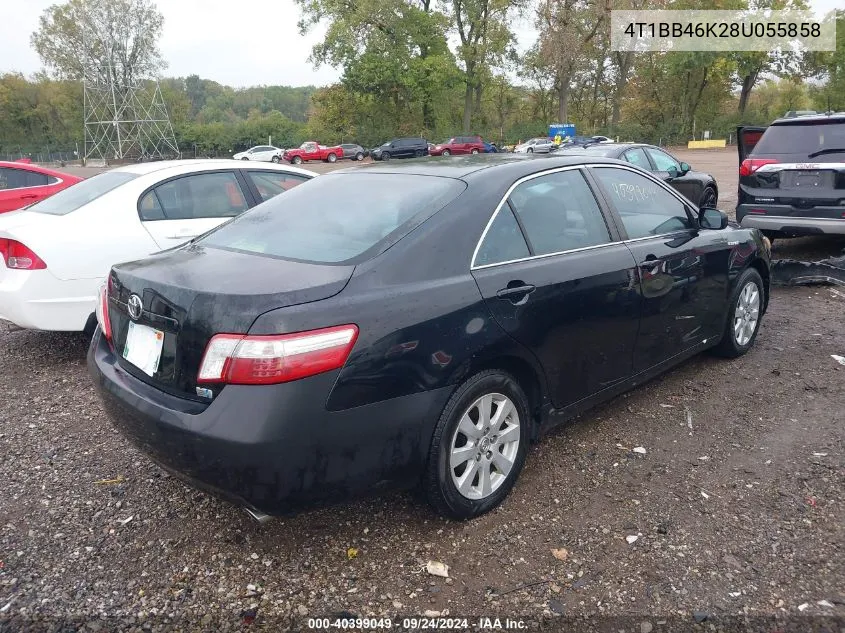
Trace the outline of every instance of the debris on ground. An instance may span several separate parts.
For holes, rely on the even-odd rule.
[[[564,548],[558,549],[552,549],[551,552],[556,559],[560,561],[566,561],[568,557],[568,550]]]
[[[771,262],[771,283],[775,285],[830,285],[845,286],[845,256],[807,262],[789,259],[779,259]]]
[[[357,557],[359,552],[358,553],[358,549],[353,547],[349,547],[346,552],[347,558],[347,559],[351,560]]]
[[[429,560],[426,566],[427,572],[431,575],[445,578],[449,578],[449,569],[448,565],[438,561],[433,561]]]
[[[636,542],[640,536],[636,535],[629,535],[625,537],[628,544],[632,544]]]
[[[832,358],[841,365],[845,366],[845,357],[838,355],[831,355],[831,359]]]
[[[690,431],[693,431],[693,423],[691,411],[687,408],[685,406],[685,410],[686,424]]]
[[[647,452],[645,448],[641,446],[639,446],[632,449],[632,452],[639,454],[646,454]]]
[[[134,516],[135,515],[130,515],[129,517],[117,521],[120,525],[124,526],[126,525],[133,520]]]
[[[104,479],[96,481],[94,485],[116,485],[121,483],[125,480],[121,474],[116,477],[111,479]]]
[[[798,609],[801,613],[809,607],[809,605],[808,603],[804,603],[800,605],[799,604]]]

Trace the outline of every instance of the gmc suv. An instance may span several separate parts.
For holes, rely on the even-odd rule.
[[[845,234],[845,113],[777,119],[769,127],[740,127],[737,131],[740,167],[736,217],[742,226],[760,228],[769,238],[829,234]]]

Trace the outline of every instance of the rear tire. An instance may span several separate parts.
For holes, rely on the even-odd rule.
[[[357,161],[361,161],[364,159],[364,155],[362,152],[358,152],[355,156],[355,160]]]
[[[486,370],[472,376],[457,389],[447,403],[437,423],[432,440],[424,483],[425,494],[429,501],[440,513],[456,519],[467,519],[486,513],[500,504],[511,490],[524,464],[529,445],[531,420],[528,402],[523,390],[513,376],[498,370]]]
[[[479,154],[479,150],[477,149],[472,149],[471,152],[472,155],[476,155]]]
[[[421,150],[416,150],[414,154],[415,157],[418,158],[423,156],[423,151]]]
[[[327,162],[331,163],[335,163],[337,161],[337,157],[334,153],[330,153],[327,157]]]
[[[774,243],[775,239],[783,237],[779,232],[775,231],[763,230],[762,232],[764,236],[768,238],[771,243]]]
[[[528,148],[526,151],[526,153],[530,153],[532,154],[534,153],[534,149],[532,148]]]
[[[765,303],[765,288],[760,274],[753,268],[748,268],[740,276],[735,284],[728,303],[729,311],[721,343],[713,349],[714,354],[727,358],[734,358],[744,355],[754,344],[759,328]]]

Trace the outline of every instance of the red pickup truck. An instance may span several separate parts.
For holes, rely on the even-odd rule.
[[[300,164],[305,161],[320,160],[332,163],[343,157],[343,150],[340,146],[330,147],[325,147],[314,141],[306,141],[297,149],[285,150],[282,156],[283,159],[294,164]]]

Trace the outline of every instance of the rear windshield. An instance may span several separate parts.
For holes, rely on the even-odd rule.
[[[810,158],[826,156],[830,157],[838,154],[845,155],[845,122],[837,121],[828,123],[800,123],[770,126],[765,132],[753,150],[753,155],[796,154],[806,158]]]
[[[609,157],[618,150],[618,148],[600,144],[598,145],[591,145],[586,147],[578,146],[566,147],[568,146],[563,146],[563,150],[569,153],[602,156]]]
[[[458,196],[466,187],[462,181],[438,177],[397,174],[328,174],[304,183],[240,216],[198,241],[204,245],[313,263],[330,264],[353,264],[375,256]]]
[[[29,211],[55,215],[65,215],[75,211],[85,205],[123,184],[136,178],[137,174],[122,172],[104,172],[77,183],[29,207]]]

